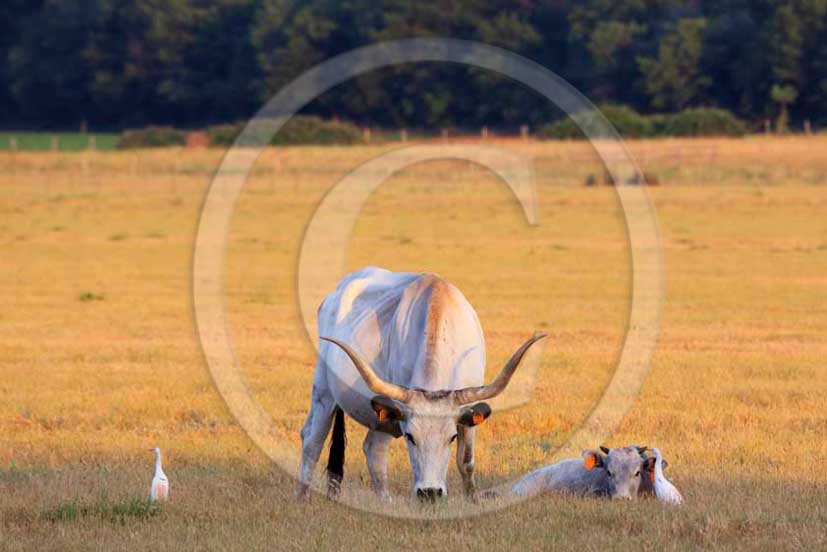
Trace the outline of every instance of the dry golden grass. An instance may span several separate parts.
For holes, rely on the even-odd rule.
[[[403,521],[372,516],[316,498],[309,506],[293,503],[293,478],[273,467],[238,428],[212,385],[197,339],[191,293],[191,261],[199,211],[220,151],[177,151],[80,154],[0,154],[0,290],[0,548],[20,550],[172,546],[192,548],[513,548],[770,548],[827,547],[827,478],[819,460],[827,455],[827,339],[827,137],[773,139],[641,141],[628,146],[663,185],[650,191],[659,216],[666,264],[667,293],[659,346],[640,397],[608,444],[646,443],[661,447],[671,462],[670,475],[688,499],[680,510],[645,501],[619,505],[599,501],[541,498],[495,513],[454,521]],[[347,269],[373,264],[399,270],[438,272],[459,286],[481,316],[493,372],[521,340],[537,328],[551,332],[531,404],[496,414],[478,432],[477,474],[483,487],[542,465],[587,416],[613,372],[628,318],[630,271],[623,217],[612,188],[583,188],[586,175],[601,172],[588,144],[495,142],[534,157],[538,180],[540,227],[527,228],[515,201],[498,180],[479,168],[458,162],[426,162],[395,175],[369,200],[351,239]],[[299,315],[295,289],[297,257],[305,225],[327,190],[357,165],[395,145],[345,148],[293,148],[264,154],[236,209],[229,250],[227,307],[238,358],[255,397],[291,439],[284,445],[297,454],[299,428],[307,412],[314,357]],[[78,515],[76,519],[53,519],[70,505],[126,504],[145,493],[151,474],[150,445],[165,449],[174,500],[157,515]],[[361,450],[362,429],[348,421],[347,486],[366,488],[367,472]],[[393,490],[404,494],[411,481],[403,445],[394,443],[391,465]],[[448,487],[459,489],[453,467]]]

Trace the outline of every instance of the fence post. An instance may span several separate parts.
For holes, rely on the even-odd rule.
[[[58,151],[59,149],[59,137],[55,135],[54,134],[51,138],[50,149],[53,151]]]
[[[811,123],[809,119],[808,119],[804,121],[804,131],[806,135],[810,135],[812,134]]]
[[[771,124],[769,119],[765,119],[764,122],[764,131],[767,135],[771,134]]]
[[[10,147],[10,151],[15,152],[19,151],[18,150],[18,146],[17,137],[13,136],[9,138]]]
[[[447,129],[443,128],[442,130],[441,128],[441,136],[443,141],[447,139],[448,133]]]
[[[529,133],[529,129],[528,125],[524,124],[520,126],[520,135],[523,140],[528,140]]]
[[[97,149],[96,136],[92,134],[89,138],[88,142],[87,147],[89,150],[94,151]]]
[[[407,142],[408,138],[408,134],[406,129],[404,127],[400,132],[400,138],[403,143]]]
[[[371,131],[370,127],[365,127],[363,130],[363,138],[366,143],[370,143],[371,141]]]
[[[489,134],[487,126],[483,126],[481,130],[481,137],[483,140],[488,138],[488,134]]]

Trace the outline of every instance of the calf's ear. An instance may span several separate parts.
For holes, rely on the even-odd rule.
[[[590,471],[595,468],[599,468],[604,467],[605,464],[603,455],[599,452],[595,450],[586,450],[582,452],[583,464],[586,469]]]
[[[471,406],[463,408],[460,414],[458,421],[459,424],[471,427],[481,424],[490,416],[492,411],[489,405],[484,402],[480,402]]]
[[[388,397],[382,395],[374,397],[371,401],[371,406],[378,420],[383,423],[390,422],[404,421],[406,417],[404,410],[394,401]]]

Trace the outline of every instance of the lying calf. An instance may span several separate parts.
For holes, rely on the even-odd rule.
[[[512,494],[525,497],[548,492],[566,493],[581,496],[601,496],[620,499],[632,499],[638,494],[652,494],[652,481],[651,474],[654,473],[655,459],[646,455],[646,447],[633,446],[609,449],[602,446],[600,451],[594,450],[583,451],[582,459],[569,459],[537,470],[525,476],[512,487]]]

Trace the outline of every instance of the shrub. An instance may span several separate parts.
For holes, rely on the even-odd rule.
[[[212,126],[207,129],[210,140],[210,144],[214,146],[231,146],[234,142],[236,138],[241,132],[244,126],[240,124],[222,124]]]
[[[622,137],[634,138],[660,136],[740,136],[746,133],[747,127],[744,123],[728,111],[716,108],[692,108],[673,114],[662,114],[642,115],[630,108],[623,106],[606,105],[599,108],[602,113],[617,130]],[[538,136],[545,138],[582,138],[585,136],[571,118],[565,118],[539,129]]]
[[[664,116],[663,126],[659,133],[664,135],[675,136],[743,136],[746,132],[746,125],[740,120],[727,110],[715,108],[691,108],[678,113]]]
[[[150,148],[157,147],[182,146],[186,144],[186,133],[182,131],[169,127],[161,127],[152,126],[141,129],[134,129],[125,131],[122,135],[118,143],[118,149]]]
[[[621,137],[648,137],[654,135],[654,127],[652,121],[647,117],[626,106],[606,105],[598,107],[600,111],[617,130]],[[537,133],[540,138],[584,138],[584,135],[572,118],[565,118],[540,128]]]
[[[326,120],[313,116],[294,116],[283,125],[269,143],[274,145],[293,144],[350,144],[362,142],[362,132],[357,126],[347,122]],[[246,126],[242,123],[211,126],[208,130],[210,137],[211,144],[219,146],[231,146]],[[272,121],[253,121],[241,145],[259,146],[264,145],[272,127]]]
[[[273,144],[349,144],[362,142],[362,132],[358,127],[350,123],[339,121],[327,121],[313,116],[297,116],[290,119],[273,139]]]

